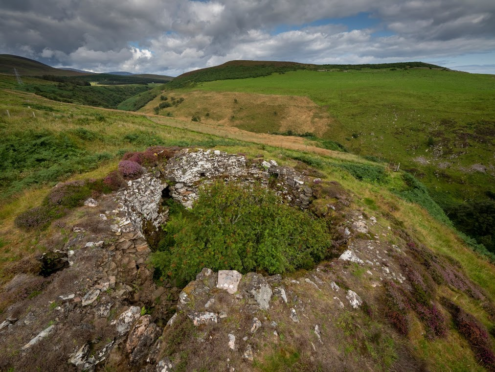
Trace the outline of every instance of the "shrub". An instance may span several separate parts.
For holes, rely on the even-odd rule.
[[[361,181],[371,182],[376,183],[382,183],[387,179],[387,175],[383,167],[370,165],[360,164],[345,163],[338,166],[343,169],[344,169],[357,179]]]
[[[58,213],[51,208],[47,206],[40,206],[28,210],[24,212],[17,216],[14,222],[17,227],[22,228],[28,230],[38,229],[42,230],[48,227],[53,219],[57,218]]]
[[[195,122],[200,122],[201,120],[200,116],[198,115],[194,115],[191,120]]]
[[[191,211],[186,211],[174,206],[170,211],[170,219],[165,228],[166,236],[153,256],[152,261],[156,267],[180,283],[184,283],[192,279],[204,266],[215,270],[234,269],[244,273],[260,269],[271,274],[290,272],[300,268],[310,268],[317,262],[327,256],[331,240],[324,220],[317,220],[307,212],[301,211],[280,203],[279,197],[273,192],[256,185],[248,190],[239,185],[217,182],[207,188],[200,191],[199,199]]]
[[[163,109],[168,108],[172,106],[171,103],[167,102],[161,102],[158,107],[160,108],[158,109]]]
[[[398,332],[404,336],[408,334],[409,330],[409,322],[407,316],[407,312],[410,308],[410,305],[406,295],[405,297],[402,290],[392,281],[388,281],[384,283],[386,292],[385,298],[386,307],[385,316],[391,324],[395,327]]]
[[[143,154],[139,152],[130,152],[125,154],[124,155],[122,159],[122,160],[131,161],[138,163],[140,165],[144,164],[143,163]]]
[[[443,297],[444,304],[452,315],[453,317],[454,323],[460,334],[467,340],[480,363],[490,371],[495,371],[495,356],[491,339],[485,327],[472,315],[466,312],[461,308]]]
[[[113,171],[104,178],[103,182],[110,190],[115,191],[119,189],[125,185],[125,182],[121,174],[117,171]]]
[[[118,167],[119,171],[124,178],[134,178],[138,177],[144,173],[144,171],[140,164],[137,163],[133,161],[128,160],[124,160],[120,162]]]

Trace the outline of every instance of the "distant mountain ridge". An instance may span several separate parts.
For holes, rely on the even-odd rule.
[[[150,74],[134,74],[130,72],[122,71],[107,72],[100,74],[78,69],[68,67],[60,68],[55,68],[37,61],[28,58],[6,54],[0,54],[0,73],[12,75],[14,74],[14,67],[21,76],[40,76],[44,75],[61,76],[72,76],[95,75],[105,75],[128,76],[144,78],[155,79],[158,81],[168,81],[174,79],[172,77],[164,75]]]

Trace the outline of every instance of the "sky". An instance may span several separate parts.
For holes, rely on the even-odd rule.
[[[231,60],[268,60],[323,64],[353,64],[419,61],[437,64],[451,69],[477,73],[495,74],[495,0],[239,0],[197,1],[175,0],[1,0],[0,5],[0,54],[13,54],[37,60],[55,67],[69,67],[97,72],[124,71],[135,73],[154,73],[173,76],[196,69],[218,65]]]

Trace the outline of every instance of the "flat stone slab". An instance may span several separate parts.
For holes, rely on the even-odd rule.
[[[242,274],[235,270],[220,270],[218,273],[218,277],[217,288],[223,289],[227,291],[227,292],[231,294],[235,294],[238,289],[238,285],[242,277]]]

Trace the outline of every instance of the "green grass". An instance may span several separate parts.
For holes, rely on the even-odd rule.
[[[194,90],[306,96],[325,108],[333,119],[322,139],[340,144],[349,151],[376,160],[384,160],[408,171],[426,185],[433,198],[446,210],[455,211],[462,203],[472,204],[480,200],[488,200],[487,193],[495,194],[493,153],[495,149],[495,77],[491,75],[480,75],[434,69],[418,69],[395,70],[387,69],[376,70],[370,69],[320,72],[305,70],[294,71],[262,77],[232,80],[222,80],[198,83],[193,88],[180,90],[178,92]],[[475,171],[470,167],[478,163],[486,167],[486,172]],[[421,157],[428,162],[423,164],[415,160]],[[495,251],[495,236],[492,236],[493,244],[491,249]],[[255,127],[258,132],[263,123]],[[486,236],[484,242],[491,240]]]

